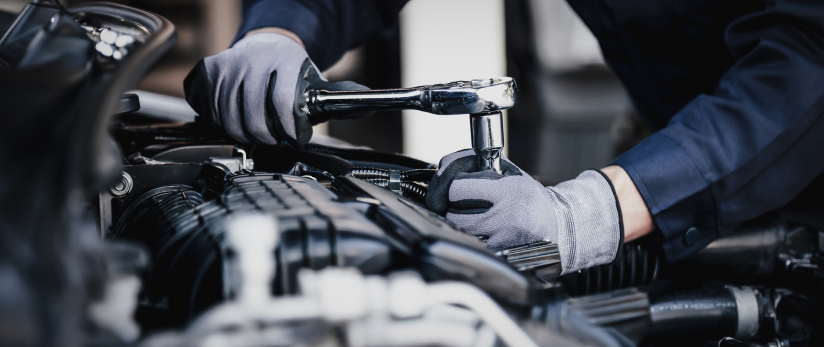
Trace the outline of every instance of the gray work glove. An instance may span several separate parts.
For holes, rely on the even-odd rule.
[[[560,253],[563,274],[611,262],[616,256],[623,239],[623,229],[618,202],[610,181],[600,171],[592,170],[585,171],[576,178],[551,187],[544,187],[504,157],[501,162],[503,175],[488,170],[477,173],[477,160],[473,150],[464,150],[445,156],[440,163],[440,168],[430,183],[426,201],[427,208],[440,214],[472,234],[480,236],[488,236],[488,247],[496,250],[541,241],[550,241],[558,244]]]
[[[312,125],[325,121],[330,118],[314,117],[310,120],[303,108],[305,104],[304,92],[308,89],[341,90],[367,90],[368,88],[353,82],[330,83],[323,78],[303,47],[290,37],[275,33],[261,33],[246,37],[234,44],[232,48],[199,61],[184,81],[186,100],[211,125],[223,128],[229,136],[240,142],[274,145],[285,141],[297,147],[305,145],[312,136]],[[359,118],[372,113],[353,113],[345,115],[336,115],[336,118]]]

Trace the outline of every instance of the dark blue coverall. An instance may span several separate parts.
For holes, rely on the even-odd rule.
[[[655,221],[666,260],[672,262],[683,259],[744,222],[776,210],[805,223],[824,228],[821,221],[824,216],[824,110],[824,1],[816,0],[569,0],[570,4],[598,39],[606,62],[623,82],[642,117],[656,132],[613,162],[624,168],[638,188]],[[303,40],[310,56],[322,71],[334,63],[344,52],[393,27],[405,0],[244,0],[244,20],[237,37],[253,29],[271,26],[292,30]]]

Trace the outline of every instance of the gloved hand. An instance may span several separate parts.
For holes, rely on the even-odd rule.
[[[488,247],[497,250],[539,241],[551,241],[558,244],[563,274],[611,262],[615,257],[623,239],[623,229],[619,205],[611,183],[602,172],[594,170],[585,171],[576,178],[551,187],[544,187],[504,157],[501,162],[503,175],[488,170],[477,173],[477,160],[473,150],[463,150],[443,157],[438,171],[430,183],[426,199],[427,208],[440,214],[472,234],[488,236]]]
[[[223,127],[229,136],[243,143],[277,144],[284,141],[299,147],[307,143],[312,135],[312,123],[303,108],[305,104],[304,92],[308,89],[343,90],[367,90],[368,88],[353,82],[330,83],[323,78],[303,47],[292,38],[278,33],[261,33],[246,37],[219,54],[202,59],[187,76],[184,82],[186,101],[213,126]],[[366,116],[372,113],[352,113],[339,118],[356,118]],[[314,117],[312,121],[316,123],[328,120]]]

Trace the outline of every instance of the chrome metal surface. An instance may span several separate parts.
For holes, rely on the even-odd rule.
[[[111,193],[116,197],[120,197],[124,196],[130,192],[133,186],[133,181],[131,176],[126,172],[122,172],[122,175],[120,181],[110,188]]]
[[[410,109],[441,115],[471,114],[493,112],[513,107],[516,101],[517,88],[514,80],[508,77],[481,79],[399,89],[354,91],[341,91],[309,90],[306,94],[306,109],[310,116],[326,113],[370,111],[403,110]]]
[[[126,172],[122,172],[122,175],[119,181],[107,191],[101,191],[98,197],[99,211],[99,222],[101,237],[104,240],[113,223],[112,208],[111,204],[112,200],[124,197],[132,190],[134,183],[132,177]]]
[[[215,163],[223,165],[228,168],[230,172],[238,172],[244,169],[241,158],[233,157],[211,157],[207,162],[211,163]]]
[[[478,159],[478,169],[482,171],[485,170],[493,170],[498,173],[501,173],[501,166],[500,161],[501,155],[504,145],[503,124],[501,111],[487,114],[474,114],[470,115],[470,123],[472,142],[472,147],[475,151]]]
[[[310,90],[306,92],[306,106],[302,108],[308,113],[310,117],[328,113],[399,110],[412,109],[440,115],[470,114],[472,145],[479,159],[479,170],[492,170],[501,174],[500,158],[504,143],[502,115],[500,111],[514,106],[517,98],[517,88],[513,79],[508,77],[479,79],[401,89],[354,91],[340,91]]]
[[[247,160],[247,154],[244,150],[239,148],[235,148],[234,151],[239,154],[240,154],[242,159],[241,162],[241,167],[244,169],[251,170],[253,169],[249,167]]]
[[[394,192],[400,194],[401,194],[401,172],[398,170],[389,170],[389,189]]]
[[[126,56],[136,41],[134,35],[118,31],[108,27],[97,28],[89,25],[81,24],[81,26],[92,40],[96,42],[95,49],[100,55],[107,58],[111,58],[115,60],[121,60]]]

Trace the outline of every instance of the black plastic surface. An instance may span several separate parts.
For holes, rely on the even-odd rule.
[[[200,162],[209,160],[212,157],[233,157],[236,146],[227,144],[216,144],[212,145],[193,145],[176,146],[172,145],[168,146],[157,146],[163,150],[153,154],[149,152],[143,154],[151,157],[153,159],[162,161],[179,162]]]
[[[291,294],[297,291],[297,273],[301,268],[319,269],[329,266],[353,266],[367,274],[380,273],[392,265],[392,253],[381,229],[362,215],[345,204],[335,201],[335,195],[312,179],[276,174],[245,173],[224,176],[223,186],[216,199],[205,202],[197,189],[181,185],[175,185],[156,188],[137,198],[115,228],[113,238],[139,241],[151,249],[153,265],[144,278],[143,303],[139,315],[142,324],[148,329],[165,327],[184,323],[206,308],[226,298],[229,292],[223,280],[221,247],[224,233],[224,222],[229,216],[246,211],[257,211],[270,215],[278,221],[280,240],[275,256],[278,268],[272,290],[275,295]],[[213,165],[207,163],[200,178],[208,176],[207,172],[216,173],[209,184],[213,186],[225,172]]]
[[[662,261],[657,251],[649,245],[637,242],[625,243],[617,259],[608,264],[585,269],[559,277],[559,279],[567,288],[571,295],[579,295],[606,292],[612,290],[636,286],[641,286],[649,284],[657,277],[662,266]]]
[[[11,322],[3,327],[17,336],[12,342],[3,337],[2,345],[64,346],[84,345],[88,324],[86,303],[99,299],[102,285],[99,243],[86,210],[86,197],[108,188],[120,177],[122,157],[111,140],[107,129],[120,96],[135,84],[174,41],[174,28],[171,22],[154,14],[120,5],[89,5],[81,7],[86,14],[126,25],[139,20],[145,34],[123,59],[104,68],[97,66],[92,41],[70,13],[50,11],[41,17],[18,16],[20,27],[37,28],[33,31],[24,29],[14,48],[25,55],[15,55],[0,79],[0,140],[5,151],[0,151],[0,159],[7,165],[0,178],[6,184],[0,195],[2,229],[0,235],[7,250],[2,257],[11,275],[3,287],[9,294],[3,296],[0,321]],[[25,18],[33,18],[31,22],[22,23]]]
[[[26,5],[13,21],[3,28],[4,33],[0,38],[0,60],[5,66],[16,68],[20,60],[38,31],[50,25],[52,18],[58,13],[65,13],[65,10],[60,6],[54,6],[46,4],[35,4],[31,3]],[[4,23],[7,19],[7,15],[4,15]]]
[[[487,249],[486,245],[475,237],[465,233],[446,220],[410,200],[367,182],[351,177],[339,177],[335,183],[338,188],[351,195],[368,197],[380,201],[380,206],[376,209],[377,218],[391,236],[404,243],[409,252],[415,254],[414,258],[426,278],[430,280],[450,279],[467,281],[504,300],[517,303],[527,303],[532,296],[533,283],[504,261]]]
[[[124,94],[120,99],[120,103],[118,109],[114,112],[119,113],[128,113],[137,111],[140,109],[140,105],[139,98],[137,94]]]
[[[397,154],[364,149],[349,149],[319,145],[310,143],[306,146],[306,150],[333,155],[345,159],[362,167],[377,167],[386,169],[403,170],[401,171],[416,169],[436,169],[435,165],[416,159]]]

